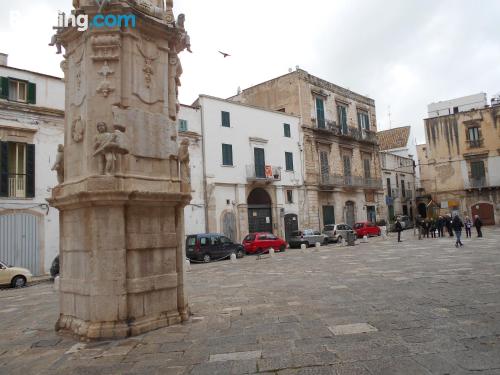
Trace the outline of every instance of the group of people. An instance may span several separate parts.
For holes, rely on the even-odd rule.
[[[455,235],[456,241],[455,247],[463,246],[461,239],[462,229],[465,228],[466,235],[467,239],[472,237],[472,227],[474,226],[477,232],[477,237],[482,237],[482,221],[477,214],[472,221],[467,215],[463,222],[457,213],[452,219],[451,215],[440,216],[437,220],[433,218],[427,219],[417,218],[417,225],[421,236],[429,238],[429,234],[433,238],[445,237],[445,229],[450,238]]]

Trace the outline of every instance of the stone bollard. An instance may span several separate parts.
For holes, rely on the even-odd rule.
[[[269,250],[269,254],[271,258],[275,256],[275,252],[273,248],[270,248]]]
[[[320,242],[316,242],[315,245],[315,251],[318,252],[320,250],[321,244]]]
[[[191,271],[191,263],[189,259],[186,259],[185,263],[185,267],[187,272]]]
[[[363,243],[368,243],[368,238],[365,234],[365,236],[363,236]]]
[[[306,244],[301,244],[301,250],[306,250],[307,247]]]
[[[346,246],[346,240],[343,238],[341,242],[341,246],[344,247]]]
[[[236,263],[236,260],[237,258],[235,253],[233,253],[230,255],[230,259],[231,263]]]
[[[60,289],[60,279],[59,275],[55,277],[54,282],[54,291],[58,292]]]

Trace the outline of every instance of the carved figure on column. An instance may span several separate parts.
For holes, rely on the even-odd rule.
[[[100,121],[97,125],[98,134],[96,135],[94,147],[95,151],[93,155],[94,157],[98,157],[99,169],[99,173],[102,175],[113,175],[116,171],[116,160],[118,154],[125,154],[129,153],[125,135],[121,130],[117,129],[113,131],[108,131],[106,123]]]
[[[62,184],[64,181],[64,146],[61,144],[59,144],[55,162],[51,170],[57,172],[57,179],[59,184]]]
[[[176,49],[177,52],[181,52],[186,49],[187,49],[188,52],[192,53],[191,47],[190,38],[185,28],[185,14],[179,14],[176,25],[178,30],[180,31],[180,35],[177,42]]]
[[[190,184],[190,166],[189,145],[190,143],[188,139],[183,139],[180,146],[179,151],[178,158],[180,165],[180,178],[183,184]]]

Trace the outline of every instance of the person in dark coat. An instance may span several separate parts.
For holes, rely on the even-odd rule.
[[[432,238],[436,238],[436,220],[433,218],[431,218],[429,223],[431,236]]]
[[[423,224],[424,230],[424,237],[429,238],[430,226],[429,219],[425,219]]]
[[[447,215],[445,221],[445,225],[449,234],[450,237],[453,237],[452,220],[450,215]]]
[[[453,219],[452,223],[452,227],[455,233],[456,238],[456,242],[455,246],[458,248],[459,246],[463,248],[463,244],[461,241],[461,237],[462,229],[464,225],[462,221],[458,215],[456,215]]]
[[[437,225],[438,235],[440,238],[445,236],[444,235],[445,219],[441,216],[440,215],[437,221]]]
[[[397,230],[398,236],[398,242],[402,242],[401,237],[401,233],[403,229],[402,225],[400,221],[400,220],[399,216],[396,220],[395,227],[396,232]]]
[[[482,229],[483,224],[478,215],[475,216],[474,225],[477,231],[477,237],[483,237],[481,227]]]
[[[466,216],[464,224],[465,225],[466,235],[467,238],[471,238],[471,229],[473,224],[471,219],[467,216]]]

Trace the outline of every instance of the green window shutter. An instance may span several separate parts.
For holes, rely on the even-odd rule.
[[[284,135],[285,137],[289,137],[290,139],[291,135],[290,124],[284,123]]]
[[[34,198],[35,194],[35,144],[28,144],[26,148],[26,198]]]
[[[228,112],[222,111],[221,114],[222,122],[222,126],[225,127],[230,127],[230,113]]]
[[[179,132],[184,132],[188,131],[188,124],[186,120],[180,119],[179,122],[178,128]]]
[[[331,225],[335,224],[334,206],[323,206],[323,225]]]
[[[232,145],[226,144],[222,144],[222,151],[223,165],[228,166],[232,166],[233,164],[233,158]]]
[[[8,169],[8,142],[0,142],[0,197],[8,197],[8,174],[9,176]]]
[[[0,77],[0,98],[4,99],[8,99],[9,95],[9,79],[6,77]]]
[[[317,120],[317,127],[320,128],[325,128],[325,122],[324,107],[324,103],[323,99],[319,98],[316,98],[316,102]]]
[[[28,83],[28,89],[27,102],[30,104],[36,104],[36,84],[32,83]]]
[[[363,122],[362,113],[358,112],[357,115],[358,122],[358,126],[359,130],[362,130],[363,128]]]
[[[369,115],[367,114],[363,114],[363,115],[365,119],[365,130],[370,130],[370,124]]]
[[[286,170],[288,171],[292,171],[294,170],[293,159],[293,153],[289,152],[285,152]]]

